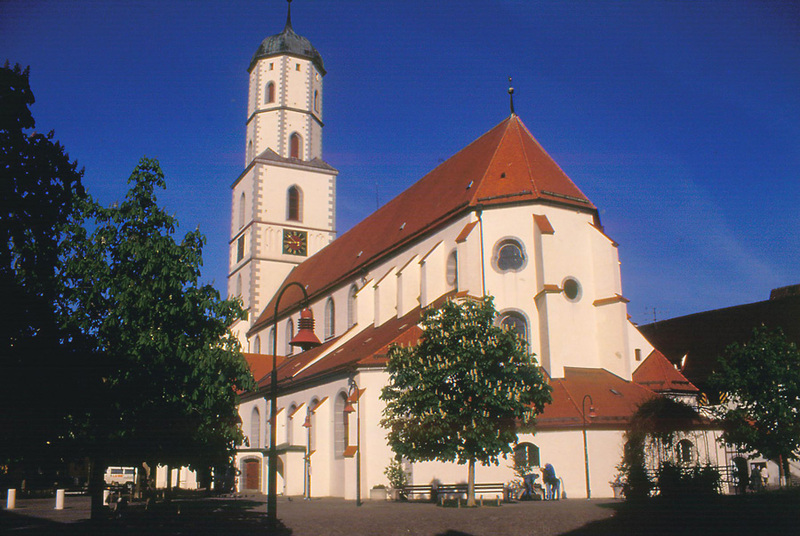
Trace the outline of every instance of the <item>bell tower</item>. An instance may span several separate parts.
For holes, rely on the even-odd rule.
[[[245,334],[292,269],[335,239],[335,202],[337,170],[322,160],[323,78],[326,74],[321,55],[308,40],[293,31],[290,0],[283,32],[266,38],[259,46],[249,64],[249,83],[244,170],[232,185],[232,210],[229,258],[228,297],[241,297],[249,319],[238,323],[234,328],[245,352],[259,350],[248,346]]]

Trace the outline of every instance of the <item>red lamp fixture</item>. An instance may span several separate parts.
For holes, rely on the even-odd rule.
[[[312,311],[308,308],[304,308],[300,314],[298,333],[289,343],[292,346],[298,347],[305,351],[320,345],[321,343],[314,333],[314,320]]]

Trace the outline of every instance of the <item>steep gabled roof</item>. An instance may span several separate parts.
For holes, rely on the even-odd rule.
[[[439,226],[475,208],[535,201],[568,206],[596,214],[596,208],[543,149],[516,115],[512,115],[433,170],[406,190],[312,257],[292,270],[285,282],[296,281],[305,285],[310,296],[318,295],[348,280],[375,262]],[[282,301],[282,313],[294,309],[302,297],[299,290],[293,288],[288,290]],[[270,320],[275,304],[271,301],[254,324],[252,332]]]
[[[649,356],[644,360],[632,375],[633,381],[656,392],[669,392],[698,393],[699,389],[686,379],[664,355],[657,350],[653,350]]]

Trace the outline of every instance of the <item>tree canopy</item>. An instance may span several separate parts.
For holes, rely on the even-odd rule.
[[[35,122],[30,108],[35,101],[29,82],[29,70],[6,64],[0,71],[0,293],[3,303],[0,325],[0,405],[0,464],[15,466],[31,461],[40,469],[55,452],[55,443],[65,432],[64,418],[70,411],[71,392],[81,377],[79,368],[68,364],[80,358],[69,346],[56,311],[62,295],[59,249],[84,195],[81,181],[83,173],[54,138],[53,132],[42,134],[34,132]]]
[[[780,329],[772,331],[763,326],[754,329],[751,339],[745,344],[733,343],[718,360],[718,368],[710,377],[710,384],[719,391],[728,393],[730,404],[723,409],[723,438],[726,443],[759,453],[768,459],[780,461],[782,472],[788,460],[800,458],[800,354],[795,344],[788,341]]]
[[[390,378],[381,395],[386,404],[382,425],[389,430],[388,441],[394,452],[412,460],[437,460],[469,465],[469,502],[474,505],[474,462],[498,464],[500,455],[511,453],[511,444],[516,442],[518,425],[533,427],[536,417],[551,400],[551,389],[526,343],[513,332],[495,325],[496,313],[491,296],[479,300],[449,301],[439,308],[426,310],[421,321],[423,332],[420,343],[414,347],[392,347],[387,368]]]
[[[156,190],[165,188],[164,176],[157,161],[143,158],[128,180],[131,188],[122,202],[106,209],[91,201],[84,207],[88,222],[76,230],[67,247],[66,272],[70,310],[64,314],[71,328],[84,336],[89,351],[99,357],[103,403],[91,406],[88,434],[104,448],[110,445],[119,462],[152,461],[173,465],[196,465],[209,455],[204,446],[213,446],[211,454],[227,454],[241,438],[236,410],[236,390],[251,388],[252,378],[228,325],[244,314],[237,300],[223,300],[212,286],[198,283],[205,239],[198,230],[188,232],[179,243],[174,236],[179,222],[157,205]]]

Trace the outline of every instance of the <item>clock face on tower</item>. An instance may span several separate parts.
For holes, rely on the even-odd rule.
[[[308,252],[307,243],[307,232],[294,230],[283,230],[283,253],[286,254],[302,256],[307,256]]]

